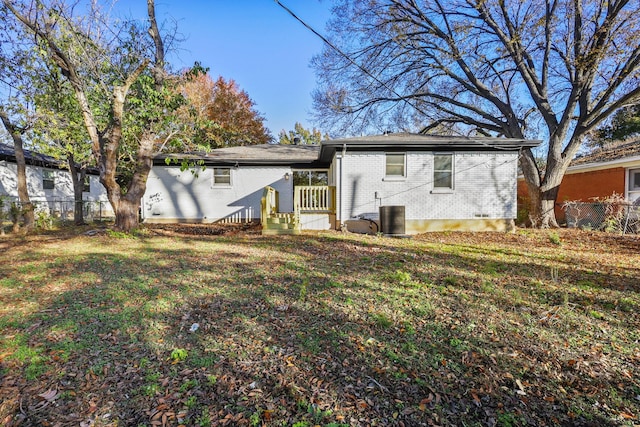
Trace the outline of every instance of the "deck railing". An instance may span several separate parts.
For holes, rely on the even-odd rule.
[[[310,213],[308,212],[331,213],[335,212],[335,200],[336,196],[335,191],[335,187],[331,186],[296,186],[294,196],[294,210],[296,211]]]
[[[279,206],[279,196],[277,190],[267,185],[264,189],[262,198],[261,199],[261,222],[264,229],[267,223],[266,219],[271,215],[278,212]]]

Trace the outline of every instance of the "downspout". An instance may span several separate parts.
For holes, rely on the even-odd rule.
[[[339,187],[338,208],[338,212],[340,224],[340,229],[344,229],[342,214],[343,196],[343,164],[344,158],[346,154],[347,148],[346,144],[343,144],[342,154],[336,157],[340,158],[339,167]]]

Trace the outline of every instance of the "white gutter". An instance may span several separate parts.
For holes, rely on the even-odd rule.
[[[567,169],[567,173],[577,173],[595,170],[599,170],[608,169],[614,167],[631,167],[640,166],[640,156],[634,156],[632,157],[628,157],[607,161],[588,163],[571,166]]]
[[[610,169],[614,167],[633,168],[640,167],[640,156],[635,156],[631,157],[623,158],[607,161],[595,162],[576,165],[568,167],[564,175],[569,174],[582,173],[592,171],[603,170]],[[518,174],[518,180],[524,179],[524,174]]]

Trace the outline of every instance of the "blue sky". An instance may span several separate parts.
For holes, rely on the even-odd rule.
[[[196,61],[209,68],[212,77],[222,76],[226,79],[233,79],[256,102],[256,108],[266,119],[265,123],[275,138],[281,129],[292,130],[296,121],[309,128],[313,126],[309,116],[312,108],[311,93],[315,87],[315,75],[310,66],[311,57],[322,49],[322,41],[291,16],[273,0],[156,0],[156,12],[159,22],[166,18],[176,20],[179,31],[186,39],[180,46],[177,58],[172,58],[172,64],[178,68],[190,66]],[[330,16],[331,0],[281,0],[281,2],[318,31],[325,35],[325,25]],[[144,16],[147,3],[143,0],[120,0],[115,7],[116,14]]]

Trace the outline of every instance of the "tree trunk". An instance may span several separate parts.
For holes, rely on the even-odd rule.
[[[139,226],[139,217],[138,213],[140,205],[139,201],[131,200],[127,198],[122,198],[119,204],[116,212],[115,227],[118,230],[128,233],[135,229]]]
[[[555,207],[559,185],[547,190],[543,190],[538,187],[528,185],[528,189],[530,198],[530,208],[529,219],[532,227],[539,228],[555,228],[559,227],[555,214]]]
[[[530,207],[529,218],[532,226],[542,228],[555,228],[559,227],[555,214],[555,206],[559,189],[562,179],[571,159],[575,153],[575,149],[571,150],[563,155],[560,151],[562,136],[550,138],[549,145],[553,148],[549,150],[544,176],[542,178],[534,157],[530,149],[524,150],[520,159],[520,164],[525,180],[529,194],[530,200]]]
[[[83,190],[86,173],[86,167],[77,165],[72,154],[68,153],[67,159],[74,192],[74,225],[78,226],[85,225],[83,211]]]
[[[154,135],[150,134],[143,136],[140,141],[136,157],[136,168],[127,189],[126,195],[120,197],[118,205],[116,209],[116,229],[126,232],[130,232],[139,226],[139,209],[141,204],[141,200],[146,190],[146,185],[148,176],[153,164],[152,160],[153,156],[154,139]]]
[[[28,192],[26,173],[26,162],[24,154],[21,130],[14,126],[4,109],[0,108],[0,118],[5,128],[11,136],[14,144],[14,148],[17,170],[17,188],[23,219],[24,217],[24,227],[28,230],[34,229],[35,224],[34,207],[30,200]],[[16,227],[16,223],[14,223],[14,232]]]

